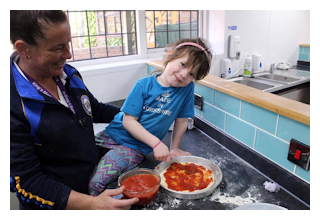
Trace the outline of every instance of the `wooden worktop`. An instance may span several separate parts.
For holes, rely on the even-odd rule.
[[[310,105],[279,96],[271,93],[265,92],[243,85],[233,82],[229,82],[224,79],[212,75],[208,75],[202,80],[196,81],[198,83],[219,91],[240,99],[276,113],[300,122],[305,124],[310,125]],[[147,64],[153,66],[157,68],[162,68],[162,61],[160,60],[148,61]]]

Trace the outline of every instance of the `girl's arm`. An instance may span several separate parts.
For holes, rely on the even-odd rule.
[[[138,118],[125,113],[124,112],[123,119],[123,125],[124,127],[133,137],[142,142],[153,148],[154,154],[156,160],[162,161],[166,160],[169,154],[169,150],[167,146],[163,143],[161,142],[158,146],[154,148],[159,142],[159,138],[149,132],[138,122]]]
[[[188,118],[176,118],[172,135],[171,142],[171,146],[170,155],[167,159],[167,161],[170,161],[173,157],[177,156],[181,156],[192,155],[188,152],[186,152],[179,149],[180,144],[183,136],[188,126]]]

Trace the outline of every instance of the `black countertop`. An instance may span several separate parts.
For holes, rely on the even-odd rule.
[[[269,203],[284,207],[290,210],[310,210],[309,206],[297,197],[292,194],[287,190],[281,187],[280,191],[272,193],[266,190],[263,184],[266,181],[273,182],[269,178],[226,148],[218,143],[201,131],[196,128],[186,132],[180,145],[182,150],[189,151],[192,155],[202,157],[211,161],[220,167],[223,174],[222,182],[212,194],[200,199],[192,200],[187,200],[175,198],[168,195],[163,188],[160,188],[156,197],[151,203],[145,206],[132,206],[133,210],[196,210],[231,210],[241,205],[252,203]],[[155,160],[151,152],[139,166],[141,168],[149,168],[154,169],[160,162]],[[168,132],[163,141],[169,147],[172,132]],[[106,188],[117,188],[117,183],[113,182]]]

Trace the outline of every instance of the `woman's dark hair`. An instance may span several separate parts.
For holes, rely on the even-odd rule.
[[[13,45],[18,40],[22,40],[29,44],[33,46],[37,46],[37,39],[41,38],[45,40],[45,37],[42,30],[43,30],[44,24],[59,24],[68,21],[66,14],[61,10],[10,10],[10,40]]]

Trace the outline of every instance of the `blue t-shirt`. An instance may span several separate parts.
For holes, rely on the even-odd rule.
[[[124,145],[130,148],[137,150],[143,154],[146,155],[152,152],[152,148],[130,135],[123,126],[122,120],[124,112],[138,118],[138,122],[148,131],[162,140],[165,136],[172,122],[177,118],[183,118],[194,117],[194,84],[192,81],[187,87],[163,87],[157,82],[156,75],[152,75],[141,79],[137,82],[127,98],[122,108],[120,113],[118,113],[106,129],[107,134],[120,145]]]

